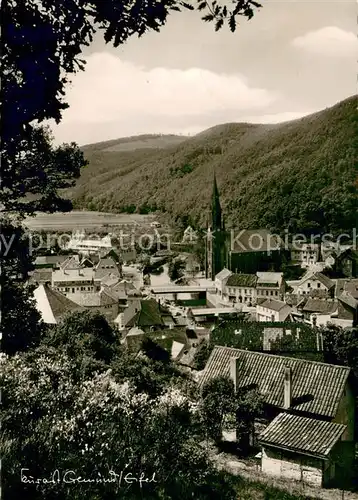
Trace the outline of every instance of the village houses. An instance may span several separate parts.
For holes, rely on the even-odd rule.
[[[261,421],[261,430],[259,434],[250,437],[251,443],[256,442],[261,445],[261,471],[270,475],[297,480],[318,486],[324,487],[340,484],[353,469],[355,437],[355,402],[350,369],[346,367],[298,359],[219,346],[215,346],[206,365],[199,382],[200,387],[213,378],[220,376],[226,376],[232,379],[236,390],[248,390],[256,388],[264,398],[264,417]]]

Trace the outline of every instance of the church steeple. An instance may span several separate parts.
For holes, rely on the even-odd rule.
[[[212,221],[212,231],[222,230],[222,213],[218,188],[216,179],[215,170],[214,172],[213,186],[212,199],[211,209]]]

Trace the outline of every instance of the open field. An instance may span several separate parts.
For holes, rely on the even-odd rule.
[[[70,230],[120,226],[135,224],[145,226],[155,219],[153,215],[131,214],[115,214],[90,211],[72,211],[67,213],[55,213],[53,214],[39,213],[34,217],[29,217],[25,219],[24,224],[29,230]]]

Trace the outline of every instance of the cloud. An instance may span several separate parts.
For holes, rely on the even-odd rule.
[[[264,110],[278,99],[277,94],[262,88],[253,88],[242,74],[218,74],[201,68],[191,68],[185,70],[162,68],[147,69],[122,60],[111,53],[101,52],[92,54],[88,57],[85,71],[75,76],[66,96],[70,108],[64,112],[62,124],[52,127],[57,140],[64,141],[74,140],[81,143],[118,137],[117,134],[126,135],[155,132],[167,132],[163,127],[169,130],[178,130],[195,128],[197,123],[206,123],[219,114],[231,113],[251,113]]]
[[[358,44],[356,35],[352,32],[346,31],[334,26],[328,26],[315,31],[309,32],[302,36],[296,38],[292,40],[292,45],[297,48],[310,52],[316,55],[340,57],[350,57],[358,55]]]

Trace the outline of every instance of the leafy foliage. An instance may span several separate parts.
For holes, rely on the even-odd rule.
[[[202,389],[202,412],[204,424],[208,437],[212,439],[217,443],[221,442],[223,432],[228,422],[228,420],[234,413],[236,409],[235,393],[233,381],[231,379],[224,377],[217,377],[207,382]]]
[[[289,353],[290,356],[295,354],[311,352],[314,353],[317,351],[317,341],[316,332],[310,326],[303,323],[277,322],[252,322],[237,320],[223,321],[215,327],[211,335],[211,343],[214,345],[219,345],[241,349],[247,349],[255,351],[264,351],[264,329],[271,329],[271,334],[270,351],[273,353]]]
[[[24,286],[23,282],[33,267],[29,239],[22,227],[8,220],[3,220],[1,227],[1,272],[0,276],[1,294],[1,348],[4,353],[11,354],[39,345],[43,325],[40,321],[40,316],[36,308],[33,296],[34,286]]]
[[[257,390],[252,390],[235,393],[234,384],[230,378],[220,376],[210,380],[203,387],[202,392],[201,411],[205,429],[207,436],[214,440],[216,443],[220,443],[224,430],[235,430],[240,440],[243,441],[242,437],[246,437],[249,433],[253,431],[254,421],[262,414],[263,404],[263,399]]]
[[[194,355],[194,368],[198,370],[202,370],[204,369],[206,364],[213,349],[214,345],[204,339],[202,339],[198,346]]]
[[[183,277],[184,275],[185,266],[185,262],[179,259],[173,259],[169,264],[168,270],[168,274],[170,278],[171,281],[176,281]]]
[[[322,333],[324,344],[326,358],[326,362],[348,366],[351,368],[354,373],[356,378],[358,378],[358,328],[347,329],[343,329],[334,325],[330,325],[322,329]]]
[[[350,98],[327,110],[289,123],[276,125],[228,124],[214,127],[177,145],[160,150],[139,150],[131,152],[104,152],[93,145],[92,150],[85,154],[90,164],[75,187],[69,193],[77,207],[87,208],[89,198],[99,211],[120,211],[127,206],[156,205],[158,210],[166,213],[173,224],[183,215],[190,219],[190,225],[206,226],[212,187],[212,172],[215,167],[227,227],[244,228],[267,228],[281,231],[286,228],[293,232],[342,232],[348,232],[356,226],[357,194],[355,159],[355,98]],[[189,162],[193,170],[182,178],[174,177],[170,174]],[[221,154],[216,154],[216,147],[220,148]]]

